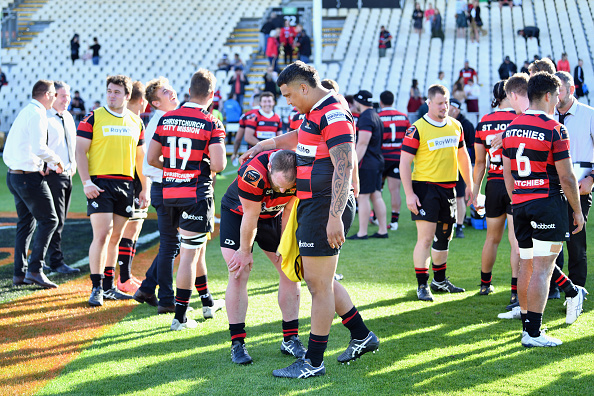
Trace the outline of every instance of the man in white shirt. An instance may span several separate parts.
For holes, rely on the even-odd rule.
[[[64,166],[64,171],[60,173],[50,169],[45,178],[51,192],[58,220],[58,225],[50,241],[47,253],[48,261],[46,269],[64,274],[79,273],[79,269],[70,267],[65,263],[61,247],[62,233],[71,201],[72,183],[72,178],[76,171],[75,151],[76,135],[76,127],[73,117],[67,110],[71,100],[70,91],[70,86],[61,81],[55,81],[54,85],[57,95],[52,107],[47,111],[48,125],[48,147],[57,154]]]
[[[157,212],[160,237],[159,251],[140,286],[133,296],[138,303],[147,303],[152,306],[158,306],[158,314],[175,312],[173,284],[173,262],[179,251],[180,245],[177,231],[173,225],[171,218],[163,203],[162,178],[163,170],[149,165],[145,156],[143,166],[143,174],[151,180],[151,202]],[[166,78],[160,77],[147,83],[145,94],[146,99],[156,111],[147,126],[145,133],[145,141],[151,141],[159,121],[166,112],[176,109],[180,105],[176,93]],[[157,284],[159,286],[158,301],[155,293]]]
[[[32,100],[18,115],[11,128],[6,141],[3,156],[4,161],[8,167],[7,185],[14,197],[18,219],[15,246],[13,285],[36,284],[45,288],[57,288],[56,284],[50,281],[43,272],[43,262],[51,238],[58,225],[58,221],[50,190],[44,177],[46,174],[45,165],[60,174],[64,169],[64,165],[57,154],[48,147],[48,122],[46,113],[52,106],[56,98],[56,90],[52,81],[40,80],[33,85]],[[36,221],[38,226],[28,264],[25,259],[35,228]]]

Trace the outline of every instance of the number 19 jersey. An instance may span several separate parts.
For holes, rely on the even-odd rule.
[[[164,161],[163,168],[163,197],[165,205],[179,207],[188,206],[206,198],[211,198],[213,194],[212,180],[210,167],[209,146],[213,144],[224,143],[225,131],[221,121],[206,111],[203,107],[191,102],[187,102],[179,109],[168,112],[159,120],[153,139],[161,144]]]
[[[521,204],[532,200],[545,198],[561,194],[561,187],[558,174],[554,163],[569,157],[569,140],[567,132],[564,126],[540,111],[528,110],[511,122],[503,135],[503,155],[510,159],[512,175],[514,179],[514,187],[512,205]]]

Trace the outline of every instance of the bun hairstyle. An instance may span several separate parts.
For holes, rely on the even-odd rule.
[[[493,98],[494,98],[491,104],[491,107],[494,108],[498,107],[500,104],[507,96],[504,88],[505,84],[505,80],[500,80],[494,85],[493,90]]]

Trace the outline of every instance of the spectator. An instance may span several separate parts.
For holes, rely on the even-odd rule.
[[[390,33],[385,28],[385,26],[381,26],[380,30],[379,41],[379,57],[385,57],[386,51],[389,48],[391,48],[391,43],[392,37]]]
[[[241,59],[239,54],[237,53],[235,53],[233,62],[231,66],[237,69],[238,67],[242,69],[242,71],[245,66],[243,60]]]
[[[456,0],[456,17],[457,37],[465,37],[465,30],[467,27],[467,17],[466,13],[467,9],[467,4],[465,0]]]
[[[8,84],[8,82],[6,76],[4,72],[3,73],[0,67],[0,91],[2,87],[3,86]]]
[[[443,71],[439,71],[438,76],[439,77],[435,80],[434,84],[438,84],[447,87],[450,85],[448,80],[445,79],[445,74]]]
[[[89,46],[89,49],[92,50],[92,61],[93,65],[98,65],[100,57],[99,52],[101,46],[98,42],[98,38],[94,37],[93,39],[94,43],[92,46]]]
[[[419,108],[416,115],[416,119],[415,121],[421,118],[426,114],[428,113],[428,110],[427,97],[424,96],[423,99],[423,103]]]
[[[442,18],[439,9],[435,9],[434,14],[431,21],[431,38],[440,38],[443,42],[444,38],[444,34],[442,26]]]
[[[464,64],[464,68],[460,70],[459,76],[464,78],[464,85],[468,84],[468,80],[473,80],[477,84],[479,83],[478,78],[478,74],[474,69],[469,66],[469,62],[467,58]]]
[[[298,25],[297,28],[298,33],[296,37],[295,44],[298,49],[299,55],[299,60],[305,63],[309,63],[312,52],[311,51],[311,41],[304,28],[300,25]]]
[[[274,22],[273,24],[273,19],[272,15],[275,13],[272,13],[264,24],[260,30],[261,35],[260,36],[260,45],[259,52],[266,54],[268,39],[272,30],[273,32],[276,28]]]
[[[80,122],[86,113],[85,105],[84,100],[80,96],[80,91],[75,91],[71,102],[68,111],[74,116],[76,123]]]
[[[264,87],[263,91],[273,93],[276,101],[276,100],[278,96],[278,91],[276,83],[278,76],[277,72],[275,71],[274,70],[272,66],[268,66],[266,73],[264,75]]]
[[[229,71],[231,66],[227,54],[223,54],[221,59],[219,60],[217,64],[218,70],[223,70],[228,72]]]
[[[511,61],[509,56],[506,56],[503,63],[500,66],[498,70],[499,75],[501,80],[504,80],[510,77],[517,72],[517,66],[512,62]]]
[[[423,21],[424,13],[420,6],[419,2],[415,3],[415,10],[414,10],[412,15],[413,25],[415,32],[419,34],[419,37],[422,34],[423,30]]]
[[[424,13],[425,19],[427,23],[431,24],[433,18],[435,14],[435,10],[433,7],[432,3],[429,3]]]
[[[478,43],[480,39],[479,30],[478,26],[476,22],[476,14],[475,3],[473,3],[468,5],[467,18],[470,23],[470,29],[471,43]],[[479,10],[479,17],[480,15],[480,8]]]
[[[523,65],[520,71],[522,73],[530,74],[528,68],[530,64],[528,60],[526,60]]]
[[[511,0],[499,0],[499,5],[500,9],[502,9],[504,5],[508,5],[509,7],[513,7],[513,1]]]
[[[289,20],[285,20],[285,26],[281,30],[280,37],[280,41],[283,45],[284,51],[284,58],[285,66],[293,62],[293,46],[294,40],[296,35],[295,28],[291,26]]]
[[[423,102],[421,92],[418,86],[418,82],[417,78],[412,80],[412,85],[410,89],[410,95],[409,100],[407,106],[407,111],[409,114],[409,118],[415,118],[415,114]]]
[[[570,73],[570,66],[569,62],[567,58],[567,53],[563,52],[565,53],[562,53],[562,57],[557,63],[557,71],[563,71],[569,73]]]
[[[584,81],[583,59],[578,59],[578,66],[575,67],[574,72],[574,81],[576,89],[575,88],[576,96],[577,98],[581,97],[585,95],[583,88],[585,86]]]
[[[530,76],[531,78],[536,72],[544,71],[550,74],[554,74],[556,72],[556,68],[554,64],[550,59],[545,57],[539,60],[534,61],[528,68]]]
[[[517,30],[517,34],[523,37],[527,40],[529,38],[536,38],[538,46],[540,47],[540,42],[539,38],[540,30],[538,27],[534,26],[525,26],[524,29]],[[537,60],[538,55],[535,55],[535,60]]]
[[[180,104],[179,106],[181,107],[187,102],[190,100],[190,96],[187,92],[186,94],[185,92],[183,100]]]
[[[469,83],[464,87],[464,91],[466,99],[467,111],[471,113],[479,113],[479,106],[478,102],[480,94],[480,88],[478,84],[475,84],[472,79],[467,82]]]
[[[452,91],[452,98],[456,99],[462,103],[464,103],[466,99],[466,95],[464,89],[465,85],[464,82],[464,78],[460,76],[456,82],[454,83]]]
[[[71,58],[73,65],[78,58],[79,60],[79,51],[80,47],[79,36],[78,34],[74,34],[74,35],[70,42],[71,52]]]
[[[278,33],[277,29],[270,32],[267,44],[266,55],[269,61],[269,65],[272,66],[275,71],[277,70],[277,63],[279,51],[279,46]]]
[[[483,22],[481,16],[481,11],[479,3],[479,0],[475,0],[473,4],[472,12],[474,13],[473,17],[478,28],[478,29],[483,36],[487,34],[487,32],[483,27]],[[477,42],[478,40],[478,34],[477,36]]]
[[[93,107],[92,106],[91,111],[93,111],[99,108],[100,107],[101,107],[100,101],[95,101]]]
[[[241,67],[235,67],[235,71],[234,75],[230,79],[228,84],[232,86],[231,97],[236,100],[239,104],[242,109],[243,106],[243,100],[245,93],[245,88],[249,83],[247,77],[245,76]]]

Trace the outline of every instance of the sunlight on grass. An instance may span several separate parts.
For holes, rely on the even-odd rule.
[[[140,392],[134,392],[121,394],[127,396],[137,396],[149,394],[154,394],[181,395],[185,395],[192,394],[194,389],[205,381],[204,379],[197,378],[193,380],[183,380],[173,381],[167,384],[164,384],[158,387],[151,388],[144,390]]]

